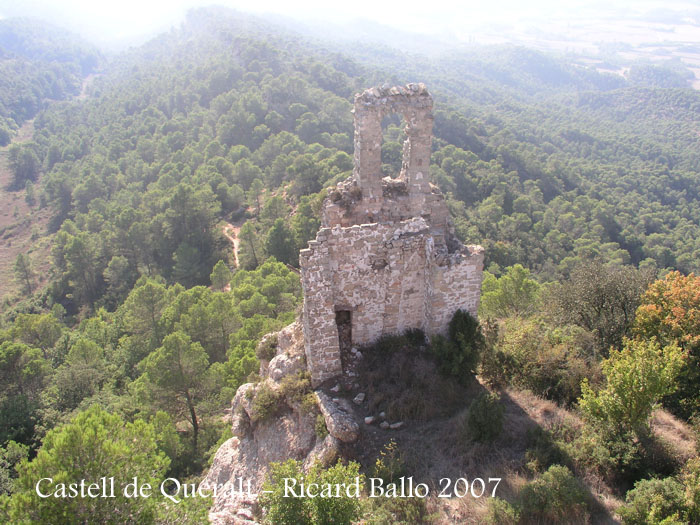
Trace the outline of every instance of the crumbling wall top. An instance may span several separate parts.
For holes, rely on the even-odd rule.
[[[425,196],[431,193],[429,181],[429,166],[431,151],[433,120],[432,110],[433,104],[432,97],[423,83],[412,83],[405,86],[390,87],[386,84],[380,87],[373,87],[355,96],[354,113],[354,161],[353,178],[359,188],[368,217],[375,217],[379,211],[383,200],[382,165],[381,155],[382,143],[382,120],[384,116],[393,113],[401,114],[407,124],[404,130],[406,137],[403,147],[401,171],[398,178],[405,182],[407,192],[411,199],[412,215],[420,215],[425,204]]]
[[[387,83],[380,87],[375,87],[367,89],[361,93],[355,95],[355,110],[366,108],[381,108],[387,113],[396,112],[400,112],[409,107],[418,108],[431,109],[433,105],[432,97],[423,83],[410,83],[405,86],[396,86],[390,87]]]

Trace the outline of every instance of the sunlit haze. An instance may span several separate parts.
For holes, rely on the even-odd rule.
[[[579,0],[564,3],[552,0],[541,0],[524,3],[518,0],[500,0],[488,2],[470,0],[457,3],[447,0],[396,3],[364,0],[342,3],[330,3],[324,0],[308,0],[301,2],[288,2],[280,0],[259,0],[255,2],[224,0],[219,4],[245,12],[276,14],[313,24],[323,22],[341,25],[359,20],[367,20],[406,31],[428,34],[434,37],[461,42],[489,43],[503,41],[537,44],[539,40],[567,39],[579,32],[594,33],[587,40],[595,42],[630,42],[663,40],[664,36],[655,36],[653,32],[671,16],[676,23],[674,32],[664,37],[691,42],[700,42],[700,31],[697,24],[700,8],[687,1],[664,2],[654,1],[633,1],[611,2]],[[26,0],[21,2],[0,0],[0,16],[34,16],[70,29],[99,44],[112,47],[137,43],[180,22],[188,8],[209,5],[195,0],[157,0],[153,1],[129,0],[96,2],[92,0]],[[683,25],[684,16],[689,24]]]

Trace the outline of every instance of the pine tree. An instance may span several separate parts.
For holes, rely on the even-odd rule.
[[[283,263],[298,266],[298,253],[293,233],[283,218],[277,218],[268,232],[265,243],[265,248],[269,255],[273,256]]]
[[[216,290],[223,291],[230,283],[232,275],[231,272],[225,263],[221,260],[219,260],[214,267],[212,272],[210,276],[210,280],[213,288]]]
[[[32,268],[30,257],[26,254],[20,253],[15,260],[14,267],[15,278],[22,288],[22,292],[28,294],[33,293],[34,287],[35,273]]]

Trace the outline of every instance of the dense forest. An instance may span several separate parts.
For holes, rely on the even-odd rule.
[[[102,57],[97,49],[63,30],[24,19],[5,20],[0,20],[0,145],[5,147],[10,141],[11,133],[46,106],[48,100],[63,100],[79,93],[82,78],[94,71]]]
[[[259,338],[295,320],[301,300],[297,253],[316,235],[325,189],[352,174],[352,95],[372,85],[426,82],[436,102],[431,178],[446,195],[457,235],[463,242],[484,245],[486,257],[478,345],[441,342],[444,352],[479,353],[461,373],[494,389],[522,388],[577,414],[581,428],[544,429],[529,450],[531,483],[509,501],[495,500],[489,511],[493,523],[527,523],[573,510],[581,516],[598,512],[569,485],[598,479],[620,503],[618,515],[627,523],[694,523],[700,515],[700,466],[694,454],[675,456],[648,424],[659,402],[690,429],[700,412],[699,358],[700,256],[700,152],[697,148],[700,94],[648,67],[627,79],[573,67],[565,59],[510,45],[449,53],[430,60],[389,49],[317,43],[258,19],[213,8],[191,11],[182,27],[110,58],[72,36],[27,20],[0,20],[0,145],[8,145],[23,122],[34,118],[32,140],[7,146],[9,189],[25,191],[30,208],[50,210],[51,274],[39,281],[31,255],[19,254],[14,265],[15,291],[3,299],[0,338],[0,516],[13,523],[72,523],[90,517],[96,522],[199,523],[207,505],[193,500],[177,507],[135,500],[62,505],[37,499],[32,480],[61,472],[65,479],[98,474],[102,454],[110,466],[156,480],[168,477],[198,479],[230,430],[222,415],[239,385],[257,379]],[[400,118],[386,118],[382,151],[383,171],[391,177],[400,171],[403,134]],[[94,72],[84,97],[77,98],[84,80]],[[236,231],[236,254],[229,232]]]

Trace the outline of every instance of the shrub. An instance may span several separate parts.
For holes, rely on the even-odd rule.
[[[566,451],[576,464],[594,471],[611,484],[627,486],[648,474],[648,470],[645,465],[645,456],[643,448],[636,436],[630,432],[624,433],[615,433],[597,432],[592,428],[587,426],[582,429],[582,433],[566,446]]]
[[[291,402],[303,404],[308,394],[312,393],[311,382],[311,376],[309,372],[305,370],[285,376],[280,382],[280,394],[289,402]]]
[[[398,498],[389,497],[391,498],[380,497],[378,498],[366,498],[363,513],[363,523],[370,525],[420,525],[432,523],[435,517],[429,514],[425,498],[416,497]]]
[[[490,500],[488,506],[488,523],[495,525],[517,525],[519,522],[519,512],[517,506],[515,506],[502,499],[496,497]]]
[[[603,372],[607,380],[607,387],[595,393],[586,380],[582,384],[582,395],[579,404],[584,417],[612,431],[617,429],[643,434],[648,433],[648,423],[653,409],[661,397],[672,392],[675,388],[675,378],[683,363],[683,357],[680,349],[674,345],[663,347],[655,342],[625,340],[624,349],[619,351],[612,350],[608,359],[602,361]]]
[[[621,506],[617,511],[625,525],[645,525],[649,524],[666,523],[669,518],[677,522],[682,521],[687,511],[684,501],[682,484],[673,478],[669,477],[664,479],[647,479],[637,482],[634,488],[627,493],[625,505]]]
[[[528,448],[526,452],[527,468],[534,473],[542,472],[550,466],[554,464],[562,464],[565,459],[565,455],[560,446],[556,441],[551,433],[537,426],[527,432]]]
[[[468,312],[460,309],[458,309],[453,315],[448,326],[448,332],[450,340],[467,344],[472,344],[474,343],[483,344],[483,337],[477,319]]]
[[[586,494],[568,468],[558,465],[553,465],[538,478],[524,486],[518,496],[518,503],[521,519],[550,523],[573,523],[586,520],[587,514]]]
[[[294,525],[310,523],[311,514],[307,498],[284,497],[284,479],[294,479],[300,482],[305,481],[299,461],[290,459],[282,463],[271,463],[269,473],[259,498],[260,504],[264,511],[264,522],[281,525]]]
[[[696,395],[700,387],[700,318],[700,277],[692,273],[686,276],[677,271],[669,272],[664,278],[652,283],[644,294],[636,315],[634,333],[646,339],[658,339],[662,344],[677,343],[686,353],[683,366],[676,380],[677,390],[672,394],[664,399],[664,404],[681,417],[688,418],[695,413],[700,413],[700,397]]]
[[[207,523],[209,510],[210,500],[207,498],[194,497],[182,498],[179,503],[166,502],[157,507],[156,524],[170,524],[175,525],[180,524],[203,523]]]
[[[696,415],[691,417],[689,421],[690,426],[695,440],[696,450],[700,450],[700,415]]]
[[[276,355],[278,343],[278,339],[276,335],[263,338],[257,346],[256,349],[256,356],[261,360],[266,360],[268,361],[274,358]]]
[[[645,479],[637,481],[633,489],[627,493],[625,504],[616,510],[625,525],[649,525],[653,524],[676,525],[691,523],[700,523],[700,460],[696,458],[687,462],[678,478],[672,477]]]
[[[324,524],[349,524],[360,518],[360,503],[359,498],[347,496],[344,490],[340,490],[340,497],[297,497],[291,496],[285,497],[285,480],[297,480],[297,492],[301,482],[310,487],[314,482],[318,487],[354,484],[358,479],[361,491],[365,480],[359,473],[359,464],[352,462],[346,465],[339,462],[334,466],[327,469],[316,466],[312,467],[308,474],[304,476],[299,461],[291,459],[281,463],[272,463],[259,500],[264,512],[264,521],[275,525]]]
[[[372,345],[374,350],[381,354],[390,354],[399,351],[401,351],[410,344],[408,338],[404,335],[398,335],[384,334]]]
[[[547,333],[548,339],[544,340],[542,346],[533,353],[530,360],[521,364],[518,368],[519,377],[518,385],[528,389],[540,396],[567,405],[574,404],[581,394],[581,384],[584,378],[591,378],[599,374],[596,364],[587,361],[580,356],[578,350],[572,341],[557,337],[555,329]]]
[[[315,425],[315,430],[316,436],[320,439],[324,439],[329,433],[326,424],[324,416],[322,414],[318,414],[316,418]]]
[[[251,415],[251,419],[254,423],[268,419],[280,413],[284,406],[283,397],[279,392],[275,390],[266,383],[262,383],[256,392],[252,404]]]
[[[376,478],[381,478],[386,484],[393,483],[405,474],[405,466],[402,454],[399,449],[395,441],[392,438],[383,448],[375,462],[372,475]]]
[[[411,329],[407,329],[404,335],[409,344],[415,347],[420,347],[426,343],[426,336],[423,330],[416,328]]]
[[[300,408],[302,412],[309,414],[319,411],[317,399],[313,391],[310,391],[304,395],[300,403]]]
[[[438,335],[431,338],[431,350],[436,359],[440,372],[447,376],[454,377],[463,384],[467,382],[472,378],[478,364],[481,353],[485,345],[485,341],[478,322],[470,313],[458,309],[454,314],[448,326],[448,338]]]
[[[479,372],[481,379],[489,386],[495,388],[501,388],[510,384],[515,383],[514,378],[517,372],[518,364],[514,356],[494,346],[487,345],[482,356]]]
[[[448,331],[450,340],[457,344],[460,358],[456,356],[456,365],[460,367],[462,373],[475,373],[479,358],[485,342],[480,326],[476,318],[469,313],[460,309],[455,312],[449,324]]]
[[[359,492],[356,497],[348,497],[341,489],[341,497],[327,497],[307,498],[311,503],[312,523],[321,525],[332,524],[340,525],[353,523],[360,518],[360,503]],[[316,464],[309,473],[309,482],[315,482],[322,486],[341,486],[351,484],[359,479],[360,494],[364,484],[364,479],[359,472],[359,463],[351,462],[345,465],[339,462],[334,466],[324,469]]]
[[[685,488],[685,501],[687,508],[687,519],[692,523],[700,523],[700,458],[693,458],[686,463],[681,474],[681,479]]]
[[[485,346],[479,372],[481,376],[488,384],[498,387],[509,384],[530,390],[537,395],[565,404],[572,404],[580,397],[582,380],[587,377],[595,379],[599,372],[596,364],[584,358],[591,344],[590,337],[581,328],[572,326],[555,328],[538,319],[525,319],[513,318],[505,321],[500,334],[488,337],[496,341]]]
[[[503,427],[504,411],[504,407],[500,404],[500,398],[497,394],[489,393],[484,393],[475,399],[471,404],[468,410],[467,423],[467,432],[469,437],[475,441],[484,442],[491,441],[497,437],[501,432]]]

